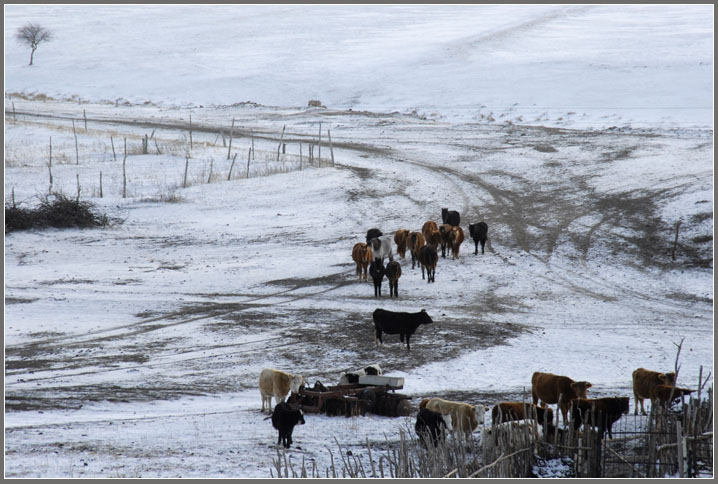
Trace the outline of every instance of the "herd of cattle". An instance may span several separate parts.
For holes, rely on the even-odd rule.
[[[602,439],[605,432],[612,438],[612,425],[624,415],[629,413],[629,397],[620,396],[589,399],[586,392],[593,385],[586,381],[575,381],[568,377],[549,373],[534,372],[531,381],[533,403],[521,402],[500,402],[491,409],[492,427],[530,420],[537,421],[549,436],[557,432],[564,432],[558,426],[560,420],[557,412],[554,426],[554,410],[546,405],[556,404],[563,418],[564,426],[572,425],[576,431],[583,425],[596,427]],[[415,424],[415,430],[421,441],[435,445],[450,432],[462,432],[467,439],[483,423],[488,407],[436,398],[429,398],[421,400]],[[302,410],[291,406],[284,401],[289,393],[298,393],[305,385],[304,377],[272,369],[263,369],[258,379],[263,413],[268,399],[267,411],[271,411],[271,398],[275,397],[276,405],[270,417],[274,427],[279,433],[277,444],[287,448],[291,446],[294,426],[305,423]],[[646,415],[642,400],[650,398],[652,405],[664,407],[694,391],[676,386],[675,372],[664,373],[638,368],[632,374],[636,416],[640,405],[642,414]],[[367,368],[340,375],[340,384],[356,382],[359,376],[365,374],[382,374],[379,365],[372,365]]]
[[[576,431],[583,425],[596,426],[602,438],[605,431],[612,439],[612,425],[629,411],[629,397],[609,397],[589,399],[586,394],[592,383],[585,381],[575,381],[568,377],[535,371],[531,380],[533,403],[521,402],[500,402],[491,409],[492,426],[539,421],[547,435],[560,432],[558,412],[554,426],[554,411],[546,405],[556,404],[565,426],[572,425]],[[419,263],[428,283],[434,282],[439,248],[444,259],[448,250],[454,259],[458,258],[464,236],[459,213],[443,208],[441,226],[432,221],[427,221],[420,231],[397,229],[393,238],[397,252],[403,260],[407,250],[411,253],[413,270]],[[422,442],[435,444],[450,431],[462,432],[467,438],[483,423],[488,407],[430,397],[420,402],[415,429]],[[271,411],[272,396],[277,403],[271,415],[273,425],[279,432],[278,445],[290,447],[294,425],[305,423],[302,411],[287,404],[284,398],[290,393],[297,393],[306,385],[303,377],[272,369],[265,369],[260,373],[259,384],[262,401],[262,411]],[[366,241],[355,244],[352,254],[359,280],[367,281],[367,274],[371,276],[374,283],[375,296],[381,296],[381,286],[384,276],[389,280],[390,297],[398,297],[398,281],[402,273],[401,264],[393,259],[392,239],[375,227],[367,232]],[[643,404],[643,399],[650,399],[653,405],[666,405],[694,391],[675,386],[675,373],[662,373],[639,368],[632,373],[636,416],[640,404],[642,415],[646,414]],[[401,343],[405,341],[410,352],[410,339],[420,325],[432,323],[432,318],[423,310],[414,313],[390,311],[378,308],[373,313],[376,345],[383,344],[382,334],[399,334]],[[474,241],[477,256],[479,243],[483,254],[488,232],[488,225],[484,221],[469,225],[470,235]],[[340,383],[357,382],[359,373],[341,374]],[[376,364],[359,371],[363,374],[381,374],[381,370]],[[384,265],[386,257],[390,262]]]
[[[453,259],[459,258],[461,244],[464,242],[464,232],[460,225],[460,213],[442,208],[442,225],[430,220],[423,224],[421,231],[411,231],[407,229],[395,230],[393,241],[396,245],[396,253],[404,260],[408,249],[412,259],[412,269],[419,265],[422,271],[422,279],[426,279],[428,283],[435,282],[435,271],[439,258],[438,251],[441,250],[441,257],[445,258],[448,250]],[[352,252],[352,258],[356,264],[356,273],[360,281],[368,281],[368,275],[373,279],[375,297],[381,296],[381,288],[384,277],[389,281],[390,297],[398,297],[398,281],[402,274],[401,264],[393,259],[392,236],[384,235],[378,227],[367,230],[366,242],[359,242],[354,245]],[[484,221],[469,225],[469,232],[475,244],[475,255],[477,255],[479,243],[483,255],[488,234],[488,226]],[[387,256],[390,262],[385,266],[384,262]]]

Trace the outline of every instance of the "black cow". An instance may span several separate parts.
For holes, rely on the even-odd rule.
[[[581,424],[598,427],[600,438],[603,438],[604,433],[607,429],[609,437],[612,439],[612,425],[624,414],[629,413],[629,397],[605,397],[594,399],[585,399],[579,398],[572,401],[572,415],[574,430],[578,430]]]
[[[390,290],[390,297],[394,296],[398,297],[398,281],[402,274],[401,266],[399,262],[395,261],[392,261],[387,264],[385,273],[389,282]]]
[[[374,286],[374,293],[375,297],[381,297],[381,288],[382,282],[386,272],[386,270],[382,262],[378,259],[374,259],[371,263],[369,270],[370,276],[372,277]]]
[[[425,445],[430,438],[435,448],[438,444],[440,439],[445,438],[446,432],[446,423],[441,413],[432,411],[426,408],[421,408],[418,414],[415,425],[415,430],[420,441]]]
[[[449,210],[446,208],[442,208],[442,224],[449,224],[457,227],[460,223],[460,216],[458,212],[453,210]]]
[[[285,402],[280,402],[275,407],[271,416],[273,427],[278,430],[279,434],[277,444],[278,445],[282,444],[285,448],[289,448],[292,443],[292,435],[295,424],[305,424],[302,410],[294,408]]]
[[[488,225],[483,221],[478,223],[469,225],[469,232],[471,236],[475,243],[475,255],[479,254],[478,253],[478,244],[481,243],[482,250],[482,254],[484,254],[484,249],[487,239]]]
[[[372,228],[367,231],[366,238],[366,243],[368,244],[371,239],[379,237],[383,235],[383,234],[380,229],[376,228]]]
[[[418,313],[394,312],[377,308],[373,313],[373,319],[375,326],[375,342],[378,346],[379,343],[383,344],[382,337],[382,332],[388,334],[399,334],[402,344],[406,336],[407,351],[410,351],[410,338],[421,324],[429,324],[433,322],[430,316],[423,309]]]
[[[422,270],[422,279],[424,279],[424,269],[426,269],[427,279],[427,283],[435,282],[435,270],[438,260],[438,252],[433,246],[425,245],[420,249],[418,257]]]

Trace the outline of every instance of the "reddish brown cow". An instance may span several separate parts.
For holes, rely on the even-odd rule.
[[[438,228],[437,224],[433,221],[428,221],[423,224],[421,231],[423,236],[424,236],[425,240],[428,239],[428,234],[429,232],[434,230],[438,230]]]
[[[423,236],[420,232],[411,232],[408,237],[407,244],[410,250],[412,257],[412,269],[414,269],[418,261],[419,253],[420,249],[425,245],[425,240]]]
[[[536,419],[541,423],[545,422],[552,423],[553,419],[553,410],[550,408],[542,407],[524,402],[501,402],[492,408],[492,426],[499,423],[513,420]]]
[[[657,385],[653,387],[652,392],[651,400],[653,404],[659,404],[665,406],[680,398],[682,400],[685,395],[689,395],[696,390],[685,389],[687,388],[674,387],[672,383],[671,385]]]
[[[441,243],[442,257],[446,258],[446,250],[448,246],[450,249],[450,236],[451,230],[453,226],[449,224],[443,224],[439,226],[439,230],[441,237]]]
[[[424,233],[426,244],[434,248],[438,252],[442,239],[441,234],[438,229],[436,230],[429,230],[425,235]]]
[[[352,257],[357,266],[356,269],[356,273],[359,277],[360,282],[362,279],[362,271],[365,283],[367,281],[368,267],[373,258],[373,250],[365,243],[360,242],[355,244],[352,253]]]
[[[672,386],[675,382],[675,372],[665,373],[660,373],[642,368],[638,368],[633,373],[633,389],[636,402],[634,416],[638,414],[638,405],[640,404],[642,414],[646,415],[643,403],[644,398],[653,399],[653,388],[658,385],[667,385]]]
[[[410,231],[406,229],[400,229],[395,232],[394,241],[397,246],[397,252],[403,260],[404,259],[407,247],[407,241]]]
[[[579,398],[586,398],[587,389],[593,385],[586,381],[577,382],[568,377],[556,375],[549,373],[535,372],[532,376],[532,393],[533,403],[537,404],[540,398],[543,405],[550,404],[558,404],[558,407],[563,417],[564,424],[568,424],[568,410],[572,400]]]
[[[464,234],[463,229],[459,226],[454,226],[450,233],[450,241],[452,252],[452,257],[455,259],[459,257],[460,247],[464,240]]]

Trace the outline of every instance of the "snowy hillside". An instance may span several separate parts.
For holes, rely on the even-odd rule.
[[[713,371],[713,6],[682,6],[117,6],[5,5],[5,201],[33,207],[50,190],[84,198],[117,222],[107,228],[16,231],[5,235],[5,477],[270,477],[277,433],[261,413],[257,377],[263,367],[301,373],[309,383],[337,384],[340,372],[377,362],[388,375],[402,377],[414,411],[424,397],[435,396],[490,407],[500,401],[531,399],[531,374],[541,370],[592,382],[589,397],[629,395],[632,409],[622,425],[641,427],[644,417],[635,417],[631,375],[636,367],[672,371],[681,340],[679,384],[693,389]],[[404,257],[398,298],[374,297],[372,282],[358,282],[350,252],[370,228],[419,230],[428,219],[440,223],[442,207],[459,211],[466,238],[457,257],[440,258],[432,285]],[[331,417],[311,413],[295,431],[292,458],[327,470],[338,442],[366,462],[366,441],[380,454],[416,417]],[[425,308],[434,320],[411,337],[411,352],[392,334],[376,347],[371,314],[376,307],[412,313]],[[53,30],[54,40],[39,46],[31,67],[28,48],[13,40],[16,29],[29,20]],[[486,252],[475,255],[468,225],[483,220],[490,226]]]

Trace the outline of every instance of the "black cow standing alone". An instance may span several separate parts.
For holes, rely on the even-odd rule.
[[[453,226],[458,226],[460,223],[460,215],[457,211],[451,210],[446,209],[448,208],[442,208],[442,224],[449,224]]]
[[[371,239],[372,240],[373,238],[377,238],[383,235],[383,234],[380,229],[376,228],[372,228],[367,231],[366,240],[367,245]]]
[[[282,444],[285,448],[289,448],[292,443],[292,435],[295,424],[305,424],[302,409],[295,409],[286,402],[280,402],[275,407],[271,416],[273,427],[278,430],[279,434],[277,444],[278,445]]]
[[[446,432],[446,423],[442,414],[437,412],[432,411],[426,408],[421,408],[418,414],[415,425],[415,430],[420,441],[425,445],[429,439],[435,448],[439,442],[439,439],[445,438]]]
[[[484,249],[487,239],[488,225],[483,221],[478,223],[469,225],[469,231],[471,236],[475,243],[475,255],[479,254],[478,253],[478,244],[481,243],[482,253],[484,255]]]
[[[382,337],[382,333],[391,334],[399,334],[401,343],[406,337],[407,350],[410,351],[410,338],[421,324],[429,324],[433,322],[430,316],[423,309],[419,312],[415,313],[399,312],[390,311],[377,308],[373,313],[373,319],[375,326],[375,342],[378,347],[379,343],[383,344]]]
[[[373,280],[374,286],[374,293],[375,297],[381,297],[381,287],[383,279],[386,273],[386,269],[380,259],[373,259],[369,269],[369,273]]]

